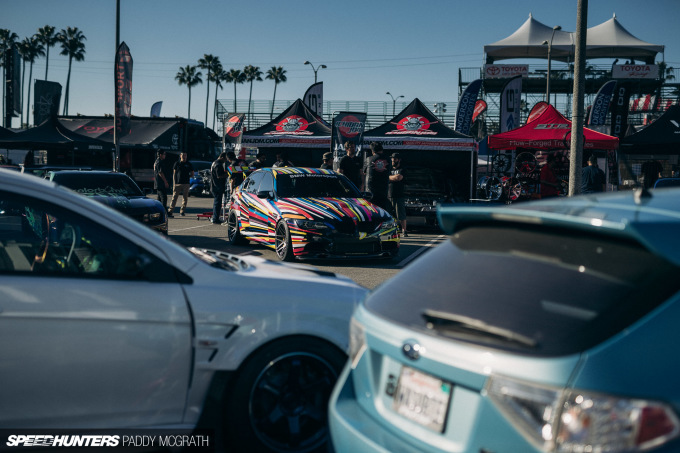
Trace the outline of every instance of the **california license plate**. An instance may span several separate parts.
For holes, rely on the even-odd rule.
[[[393,408],[396,412],[413,421],[437,432],[443,432],[452,389],[451,384],[427,374],[425,374],[408,367],[403,367],[401,372],[394,398]]]

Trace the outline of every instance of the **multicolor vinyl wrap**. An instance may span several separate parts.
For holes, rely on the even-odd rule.
[[[292,198],[259,198],[256,194],[243,191],[241,185],[233,194],[230,201],[230,210],[238,215],[240,233],[248,239],[275,249],[276,237],[276,226],[281,221],[285,221],[289,229],[294,256],[301,259],[325,258],[394,257],[398,252],[400,241],[396,223],[390,214],[386,211],[363,198],[332,198],[328,197]],[[279,167],[263,169],[272,173],[275,179],[282,174],[312,173],[317,174],[337,174],[331,170],[308,168]]]

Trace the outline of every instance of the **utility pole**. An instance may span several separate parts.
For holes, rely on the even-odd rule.
[[[584,104],[585,66],[586,40],[587,34],[587,20],[588,0],[578,0],[577,5],[577,16],[576,39],[573,95],[574,101],[572,108],[572,119],[570,154],[569,185],[569,191],[568,196],[572,196],[581,194],[582,166],[584,139],[583,129],[584,121]]]

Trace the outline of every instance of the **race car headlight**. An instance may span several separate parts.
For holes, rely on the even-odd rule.
[[[150,214],[144,214],[143,219],[145,223],[157,222],[161,220],[163,214],[159,213],[152,213]]]
[[[316,230],[327,229],[331,227],[323,222],[319,221],[299,220],[295,220],[296,225],[301,229],[312,230]]]
[[[389,219],[382,222],[376,227],[376,231],[383,230],[385,230],[398,227],[397,226],[397,221],[392,218]]]

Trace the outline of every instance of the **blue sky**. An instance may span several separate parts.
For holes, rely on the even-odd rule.
[[[306,60],[329,67],[318,71],[319,80],[324,82],[324,100],[391,101],[385,92],[411,100],[455,102],[458,97],[458,68],[482,67],[484,60],[483,46],[505,38],[521,26],[531,12],[535,19],[549,26],[560,25],[564,31],[575,31],[577,1],[489,0],[372,1],[362,0],[289,2],[265,0],[242,1],[220,0],[121,0],[121,39],[129,46],[134,61],[132,105],[133,116],[148,116],[153,102],[163,101],[162,116],[188,116],[188,88],[179,85],[174,78],[181,66],[194,65],[206,54],[218,56],[226,70],[255,64],[265,73],[271,66],[282,66],[287,72],[288,81],[279,85],[276,99],[294,100],[301,97],[314,80],[313,70],[302,63]],[[100,115],[113,112],[114,95],[113,62],[115,51],[115,0],[1,0],[0,28],[10,29],[22,39],[35,34],[40,26],[51,25],[60,30],[70,26],[78,27],[87,38],[85,61],[73,63],[69,114]],[[665,59],[670,66],[680,67],[680,0],[590,0],[588,14],[588,27],[598,25],[616,15],[621,24],[638,39],[666,46]],[[50,50],[48,79],[66,85],[67,58],[59,54],[59,46]],[[205,121],[206,81],[192,90],[191,118]],[[274,82],[265,80],[253,84],[253,99],[270,100],[273,95]],[[33,78],[44,78],[45,59],[41,58],[33,66]],[[233,99],[233,83],[219,92],[218,99]],[[238,99],[247,99],[249,85],[238,85]],[[593,64],[610,64],[612,60],[592,60]],[[532,60],[532,64],[546,65],[545,61]],[[215,87],[210,85],[211,105]]]

